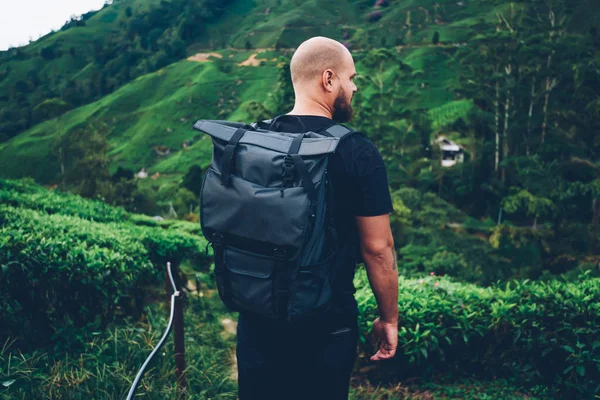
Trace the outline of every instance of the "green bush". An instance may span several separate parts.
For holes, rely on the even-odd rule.
[[[425,375],[442,372],[458,376],[472,375],[493,378],[504,376],[516,377],[528,384],[542,384],[554,386],[557,396],[565,398],[590,398],[600,390],[600,279],[589,279],[575,283],[555,281],[545,283],[527,281],[508,283],[503,287],[484,288],[473,285],[453,282],[445,278],[430,276],[423,279],[399,278],[399,348],[395,359],[384,368],[378,370],[378,377],[384,379],[401,379],[406,376]],[[377,306],[364,271],[360,270],[356,277],[357,299],[359,304],[362,350],[370,355],[375,352],[369,336],[372,322],[377,316]]]
[[[77,195],[49,190],[37,184],[32,179],[16,180],[12,180],[0,179],[0,203],[20,207],[39,210],[49,214],[56,214],[71,215],[90,220],[102,222],[116,222],[128,219],[130,214],[122,208],[113,207],[103,202],[96,200],[89,200]]]
[[[164,276],[164,266],[168,260],[177,265],[185,258],[199,258],[203,256],[205,242],[200,237],[177,231],[138,226],[128,223],[100,223],[64,215],[49,215],[39,211],[0,206],[0,315],[3,322],[0,326],[0,337],[17,337],[24,348],[37,346],[51,342],[69,346],[79,329],[100,329],[120,314],[139,315],[144,304],[145,286],[160,282]]]

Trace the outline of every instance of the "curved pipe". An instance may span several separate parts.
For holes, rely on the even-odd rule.
[[[176,286],[172,275],[170,262],[168,262],[167,265],[168,274],[173,288],[174,293],[171,296],[170,316],[169,318],[168,325],[162,337],[157,345],[150,354],[148,358],[147,358],[136,376],[128,394],[127,400],[132,400],[136,390],[139,384],[147,366],[150,362],[153,357],[164,344],[165,341],[169,334],[173,324],[174,314],[175,298],[179,296],[180,292],[176,290]]]

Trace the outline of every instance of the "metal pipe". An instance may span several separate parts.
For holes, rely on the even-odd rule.
[[[135,392],[140,382],[144,372],[149,363],[153,357],[164,344],[165,341],[169,334],[173,324],[174,316],[175,304],[176,298],[180,297],[180,292],[176,290],[176,286],[171,272],[171,266],[170,262],[167,262],[167,267],[168,273],[174,292],[171,296],[170,316],[169,318],[168,325],[162,337],[157,345],[150,354],[148,358],[147,358],[136,376],[128,394],[127,400],[132,400]]]

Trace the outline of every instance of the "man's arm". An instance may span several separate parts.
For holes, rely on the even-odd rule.
[[[382,340],[379,351],[370,360],[379,360],[391,358],[395,355],[398,339],[397,335],[398,319],[398,278],[396,254],[394,248],[394,242],[390,227],[389,214],[379,216],[367,217],[356,217],[360,241],[362,256],[367,270],[368,278],[377,302],[380,317],[373,323],[374,334]]]

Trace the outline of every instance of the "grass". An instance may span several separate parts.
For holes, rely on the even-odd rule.
[[[459,400],[539,400],[545,399],[545,388],[536,388],[534,393],[526,392],[505,380],[496,380],[489,382],[470,379],[457,382],[422,382],[381,385],[374,385],[370,383],[360,383],[355,379],[350,393],[349,400],[446,400],[454,399]]]
[[[28,355],[11,348],[9,340],[0,347],[0,382],[7,386],[0,391],[0,400],[74,399],[117,400],[125,397],[138,370],[161,336],[166,326],[167,311],[162,286],[148,294],[156,302],[147,307],[141,320],[111,326],[103,332],[89,332],[85,349],[79,354],[55,354],[51,351],[38,351]],[[227,312],[214,290],[214,277],[209,273],[194,271],[189,265],[183,264],[182,268],[191,279],[197,273],[200,291],[188,293],[185,314],[185,331],[188,390],[184,397],[190,399],[237,399],[237,384],[232,371],[235,336],[225,333],[221,321],[226,318],[237,320],[237,315]],[[534,388],[529,392],[506,380],[482,381],[470,379],[454,381],[441,377],[433,381],[409,381],[385,384],[367,381],[365,371],[354,370],[349,400],[373,400],[377,399],[414,400],[452,399],[475,400],[539,400],[544,399],[545,388]],[[137,395],[149,399],[176,398],[172,333],[165,345],[157,354],[150,365],[137,391]]]
[[[134,377],[144,361],[158,341],[166,327],[168,311],[164,303],[158,302],[147,307],[144,317],[139,321],[131,321],[123,325],[113,325],[103,332],[89,332],[85,349],[79,354],[55,354],[50,351],[37,351],[31,354],[23,354],[10,347],[10,342],[6,342],[0,352],[0,383],[7,387],[0,391],[0,399],[86,399],[108,400],[125,398]],[[186,398],[197,399],[236,399],[236,383],[231,376],[233,337],[222,334],[221,318],[228,315],[216,295],[199,297],[196,293],[187,297],[188,305],[185,311],[186,351],[188,389]],[[146,372],[136,393],[148,399],[176,398],[172,333],[164,347],[156,355]],[[164,298],[159,289],[152,295],[159,299]],[[206,282],[208,278],[204,277],[200,280]]]

